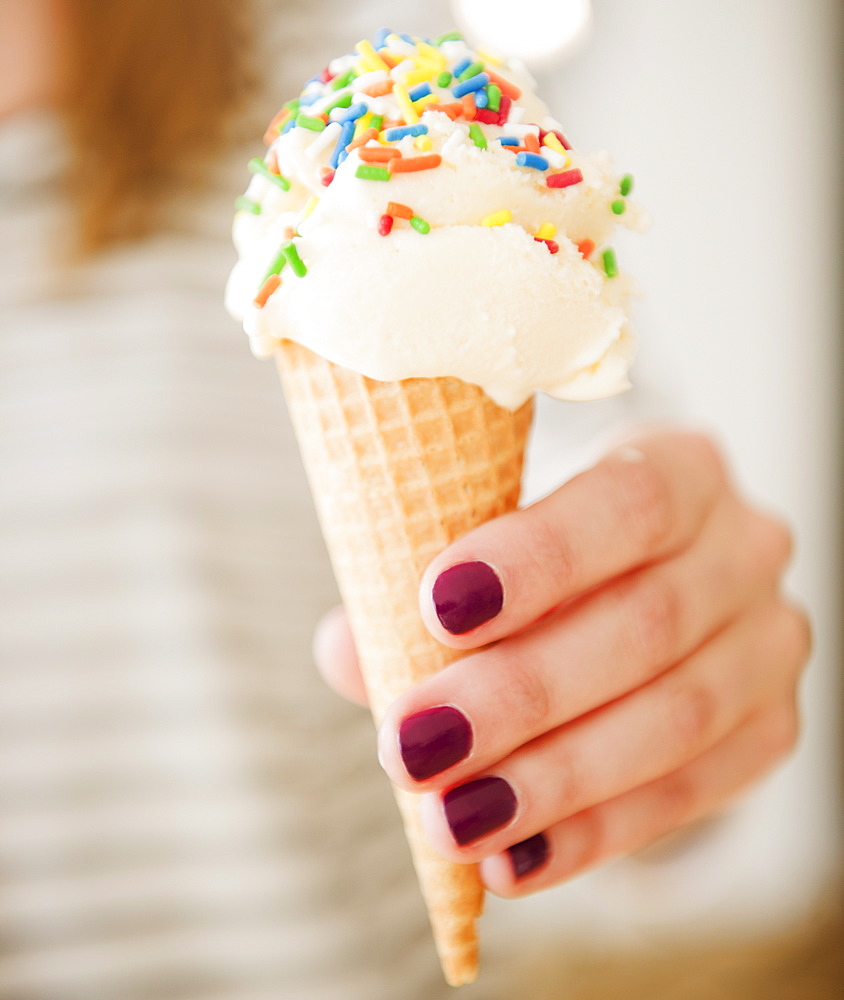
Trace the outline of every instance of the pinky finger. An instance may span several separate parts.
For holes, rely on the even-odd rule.
[[[715,811],[789,752],[797,740],[798,722],[793,700],[778,702],[753,715],[712,749],[673,773],[565,819],[544,832],[481,862],[481,876],[488,889],[499,896],[515,898],[552,886],[612,859],[642,849],[653,841]]]

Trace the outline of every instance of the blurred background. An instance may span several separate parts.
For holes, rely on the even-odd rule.
[[[226,0],[0,0],[0,765],[0,996],[15,1000],[424,1000],[452,994],[443,986],[389,790],[374,760],[371,721],[324,689],[310,662],[310,631],[336,594],[272,366],[257,363],[222,306],[222,288],[234,258],[229,235],[233,196],[243,190],[267,120],[325,62],[383,26],[433,36],[457,23],[472,42],[526,59],[548,104],[578,147],[610,150],[654,220],[650,232],[618,247],[645,292],[635,317],[642,344],[633,393],[620,400],[574,406],[543,402],[528,475],[529,497],[551,489],[630,421],[671,418],[709,427],[724,444],[744,489],[793,523],[799,545],[789,584],[813,615],[816,647],[803,690],[804,734],[798,754],[722,818],[531,900],[491,901],[483,926],[485,976],[462,997],[686,999],[830,997],[843,989],[841,891],[841,509],[842,245],[841,10],[836,0],[683,0],[525,0],[241,2]]]

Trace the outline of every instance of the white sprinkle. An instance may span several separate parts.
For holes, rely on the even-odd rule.
[[[333,147],[336,143],[339,137],[342,127],[338,122],[334,121],[329,123],[327,127],[320,132],[315,134],[315,137],[306,150],[306,155],[311,159],[316,159],[326,148]]]
[[[388,79],[388,73],[384,70],[375,70],[363,74],[354,79],[351,83],[352,89],[356,92],[379,83],[382,83]]]

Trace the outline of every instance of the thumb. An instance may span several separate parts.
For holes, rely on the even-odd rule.
[[[323,616],[316,628],[313,641],[313,654],[317,668],[325,681],[334,691],[351,701],[361,705],[367,705],[368,701],[347,616],[343,607],[339,605]]]

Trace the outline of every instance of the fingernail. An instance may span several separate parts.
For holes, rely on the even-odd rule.
[[[539,833],[508,848],[514,875],[516,879],[520,879],[537,870],[545,864],[549,855],[549,841],[543,833]]]
[[[491,566],[480,560],[454,565],[440,574],[433,585],[433,599],[438,619],[447,631],[456,635],[464,634],[495,617],[503,607],[503,589],[500,579]]]
[[[478,779],[450,790],[443,797],[445,816],[457,845],[464,846],[509,823],[515,814],[517,806],[516,797],[510,785],[503,778],[491,776]]]
[[[399,749],[406,770],[413,779],[420,781],[439,773],[468,756],[473,740],[471,727],[465,716],[455,708],[448,706],[439,706],[416,713],[405,718],[399,726]]]

